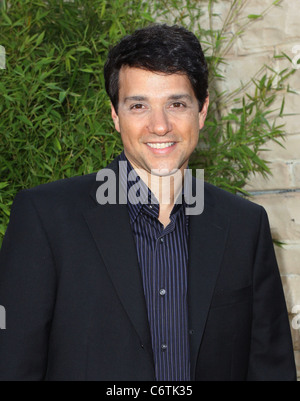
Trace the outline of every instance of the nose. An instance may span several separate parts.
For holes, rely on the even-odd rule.
[[[172,130],[172,126],[168,116],[165,110],[162,110],[158,109],[156,110],[152,110],[152,111],[149,117],[148,130],[149,128],[150,133],[162,136],[165,135]]]

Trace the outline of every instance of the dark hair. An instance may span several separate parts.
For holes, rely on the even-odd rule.
[[[172,26],[155,24],[144,28],[136,30],[132,35],[126,36],[115,46],[110,51],[104,68],[105,86],[106,90],[117,113],[118,108],[119,92],[119,72],[122,66],[126,66],[139,68],[150,71],[170,74],[179,73],[186,74],[192,86],[201,111],[206,98],[208,94],[208,73],[207,64],[200,43],[194,34],[182,27],[176,25]]]

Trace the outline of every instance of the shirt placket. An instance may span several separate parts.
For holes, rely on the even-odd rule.
[[[156,308],[155,319],[157,323],[158,334],[157,337],[157,344],[155,344],[157,358],[157,362],[160,366],[161,375],[157,380],[167,380],[170,376],[169,367],[170,369],[170,358],[172,351],[172,346],[169,333],[170,311],[171,293],[172,289],[168,287],[168,276],[170,268],[168,264],[169,258],[168,241],[170,233],[174,230],[174,222],[172,222],[164,229],[162,229],[162,225],[157,220],[157,231],[155,249],[155,259],[153,289],[153,296],[155,299]]]

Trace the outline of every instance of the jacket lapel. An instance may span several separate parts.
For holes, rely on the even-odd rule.
[[[229,224],[227,217],[217,213],[213,207],[205,200],[204,212],[200,215],[190,216],[189,249],[188,292],[189,327],[193,334],[190,337],[191,369],[191,375],[193,381],[194,379],[197,360],[198,355],[214,290],[219,272],[226,241]]]
[[[84,214],[85,218],[106,268],[121,302],[132,323],[136,330],[142,345],[147,349],[152,357],[152,351],[151,338],[142,281],[134,239],[131,233],[130,221],[126,205],[116,204],[112,204],[98,205]],[[96,183],[90,195],[96,200],[95,193],[100,184]],[[118,175],[115,161],[109,168],[115,170],[118,183]]]

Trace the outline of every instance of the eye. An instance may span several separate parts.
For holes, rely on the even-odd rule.
[[[171,107],[174,108],[185,108],[186,106],[184,103],[180,102],[175,102],[171,104]]]
[[[144,108],[144,105],[142,104],[135,104],[130,106],[130,110],[139,110]]]

